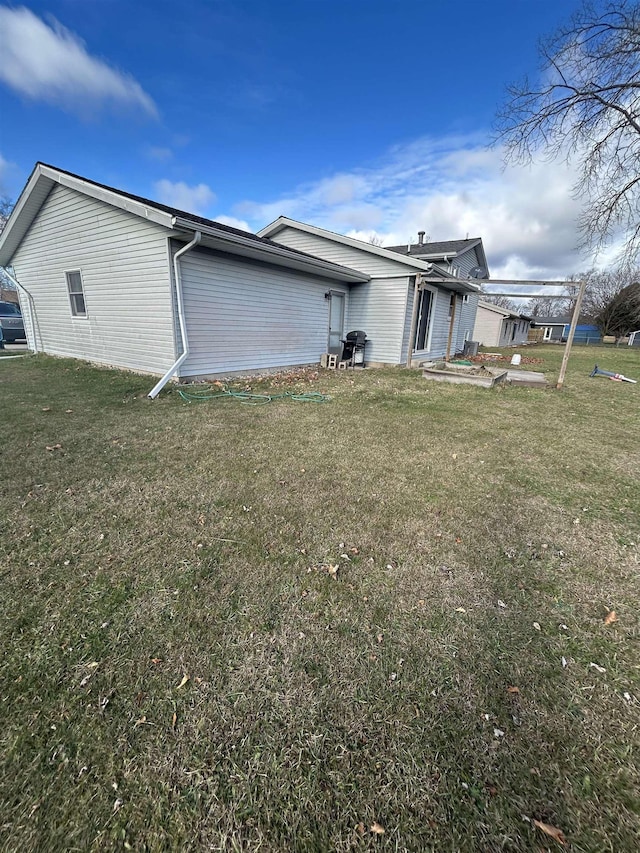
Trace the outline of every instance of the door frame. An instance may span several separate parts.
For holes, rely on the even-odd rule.
[[[328,298],[329,303],[328,320],[327,345],[327,351],[330,352],[331,344],[333,310],[333,306],[337,303],[337,299],[341,299],[341,327],[339,337],[340,342],[344,338],[345,332],[346,306],[346,291],[330,290]],[[336,301],[334,304],[334,298]]]

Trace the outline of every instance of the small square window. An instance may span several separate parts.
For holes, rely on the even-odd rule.
[[[86,317],[87,315],[82,278],[80,271],[66,272],[67,285],[72,316],[77,317]]]

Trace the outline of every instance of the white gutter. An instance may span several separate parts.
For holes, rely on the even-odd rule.
[[[272,242],[268,244],[254,239],[256,235],[244,237],[240,234],[231,234],[211,226],[197,225],[199,229],[205,237],[210,237],[239,246],[272,255],[279,259],[297,262],[306,269],[322,270],[326,274],[341,281],[350,281],[358,283],[363,283],[370,280],[370,276],[357,270],[315,257],[303,252]],[[195,223],[188,219],[179,217],[173,217],[172,226],[177,229],[194,228]]]
[[[180,257],[200,243],[202,236],[201,231],[196,231],[192,240],[181,249],[175,253],[173,260],[179,322],[182,342],[182,354],[148,394],[149,399],[155,399],[170,379],[177,371],[186,359],[189,353],[189,349],[184,312],[184,307],[180,269],[178,261]]]
[[[10,273],[8,271],[6,267],[2,267],[3,272],[18,289],[26,294],[30,304],[30,315],[33,337],[34,353],[38,352],[36,328],[36,323],[35,304],[31,293]]]

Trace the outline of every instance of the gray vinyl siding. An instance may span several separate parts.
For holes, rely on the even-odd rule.
[[[374,362],[397,365],[402,362],[402,348],[406,314],[409,278],[376,278],[364,284],[351,287],[347,317],[348,330],[364,330],[368,339],[365,352],[367,362]]]
[[[479,265],[475,247],[474,248],[456,257],[451,263],[452,267],[457,268],[459,277],[466,278],[468,277],[471,270]]]
[[[51,191],[11,261],[17,278],[32,294],[36,311],[35,326],[38,350],[151,373],[163,373],[175,360],[174,336],[166,229],[58,184]],[[87,317],[72,317],[65,272],[81,271],[87,313]],[[22,297],[30,348],[34,348],[34,335],[29,300]]]
[[[384,258],[367,250],[367,244],[363,244],[362,249],[349,246],[339,242],[290,227],[285,227],[272,238],[274,241],[295,249],[306,252],[315,256],[362,272],[373,277],[385,277],[405,273],[409,274],[406,264],[392,260]]]
[[[515,346],[526,342],[528,338],[528,332],[529,326],[528,322],[513,318],[504,318],[502,327],[499,346]],[[514,338],[512,334],[514,324],[516,325],[516,333]]]
[[[180,260],[182,283],[190,352],[179,373],[183,377],[207,376],[293,366],[319,362],[321,354],[327,351],[329,319],[329,300],[324,297],[328,290],[340,290],[346,294],[345,313],[349,311],[348,286],[307,274],[247,260],[200,248],[184,255]]]
[[[450,320],[449,316],[450,296],[450,291],[438,290],[437,296],[434,309],[435,311],[429,356],[439,358],[446,356],[447,345],[449,333]]]
[[[475,320],[480,296],[476,293],[469,293],[467,304],[462,299],[462,303],[459,307],[459,322],[457,330],[456,343],[456,351],[460,352],[464,349],[465,334],[468,330],[468,339],[473,340]]]
[[[411,327],[413,316],[413,309],[415,293],[415,280],[413,277],[409,279],[405,317],[403,332],[401,360],[403,364],[407,363],[408,354],[411,332]]]

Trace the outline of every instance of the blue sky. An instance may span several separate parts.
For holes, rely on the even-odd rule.
[[[483,2],[339,0],[193,0],[180,5],[159,0],[55,0],[10,6],[0,2],[0,191],[16,197],[37,159],[103,182],[256,231],[281,213],[365,239],[375,233],[389,243],[408,241],[422,228],[433,239],[483,236],[493,276],[550,277],[579,271],[586,262],[575,253],[577,204],[571,197],[572,170],[557,162],[503,170],[500,149],[487,149],[495,113],[507,84],[536,68],[536,41],[570,15],[574,3],[551,0],[487,0]]]

